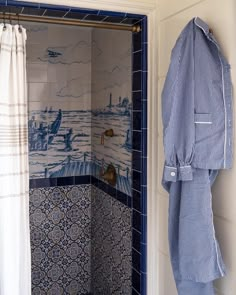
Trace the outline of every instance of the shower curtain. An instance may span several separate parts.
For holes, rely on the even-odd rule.
[[[28,155],[27,114],[27,98],[26,75],[26,53],[25,49],[26,37],[26,30],[17,25],[1,24],[0,27],[0,295],[27,295],[31,294],[31,276],[29,214],[29,188]]]

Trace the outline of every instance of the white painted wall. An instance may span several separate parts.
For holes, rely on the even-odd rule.
[[[221,45],[222,50],[232,67],[232,80],[235,87],[236,83],[236,34],[235,29],[236,25],[235,10],[236,2],[233,0],[219,1],[221,0],[203,0],[199,1],[195,0],[158,0],[158,45],[159,49],[158,68],[158,81],[159,87],[158,102],[160,107],[161,97],[160,95],[168,68],[171,50],[181,30],[191,18],[198,16],[205,20],[213,30],[214,35]],[[234,163],[234,168],[230,171],[222,171],[218,177],[213,189],[213,200],[215,220],[216,234],[220,244],[225,262],[228,270],[228,274],[225,278],[218,280],[215,284],[220,295],[236,295],[236,251],[234,250],[236,242],[236,197],[235,193],[236,189],[236,163]],[[159,270],[159,281],[160,283],[158,295],[175,295],[177,294],[171,270],[168,249],[167,232],[168,196],[161,186],[161,180],[163,163],[162,134],[161,111],[159,106],[158,119],[158,176],[159,232],[159,253],[160,257]],[[149,294],[154,295],[154,293]]]

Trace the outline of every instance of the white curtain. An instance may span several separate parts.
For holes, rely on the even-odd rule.
[[[23,27],[21,31],[17,25],[6,24],[5,29],[3,24],[0,24],[0,295],[27,295],[31,294],[31,273],[29,215],[29,185],[28,152],[27,115],[27,97],[26,74],[26,52],[25,48],[26,40],[26,32]]]

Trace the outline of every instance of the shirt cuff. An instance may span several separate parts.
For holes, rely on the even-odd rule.
[[[176,167],[166,166],[164,168],[164,172],[163,177],[165,181],[169,181],[176,182],[177,180],[177,169]]]
[[[189,166],[180,166],[179,169],[179,180],[186,181],[191,181],[193,179],[192,168],[192,167],[188,165]]]

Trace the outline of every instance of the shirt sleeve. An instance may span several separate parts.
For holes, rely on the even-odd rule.
[[[193,180],[191,163],[193,158],[195,137],[194,114],[194,39],[193,32],[180,37],[177,41],[171,55],[171,61],[162,93],[162,108],[163,130],[164,142],[165,160],[165,164],[163,176],[163,181],[171,181],[184,180],[182,181]]]

